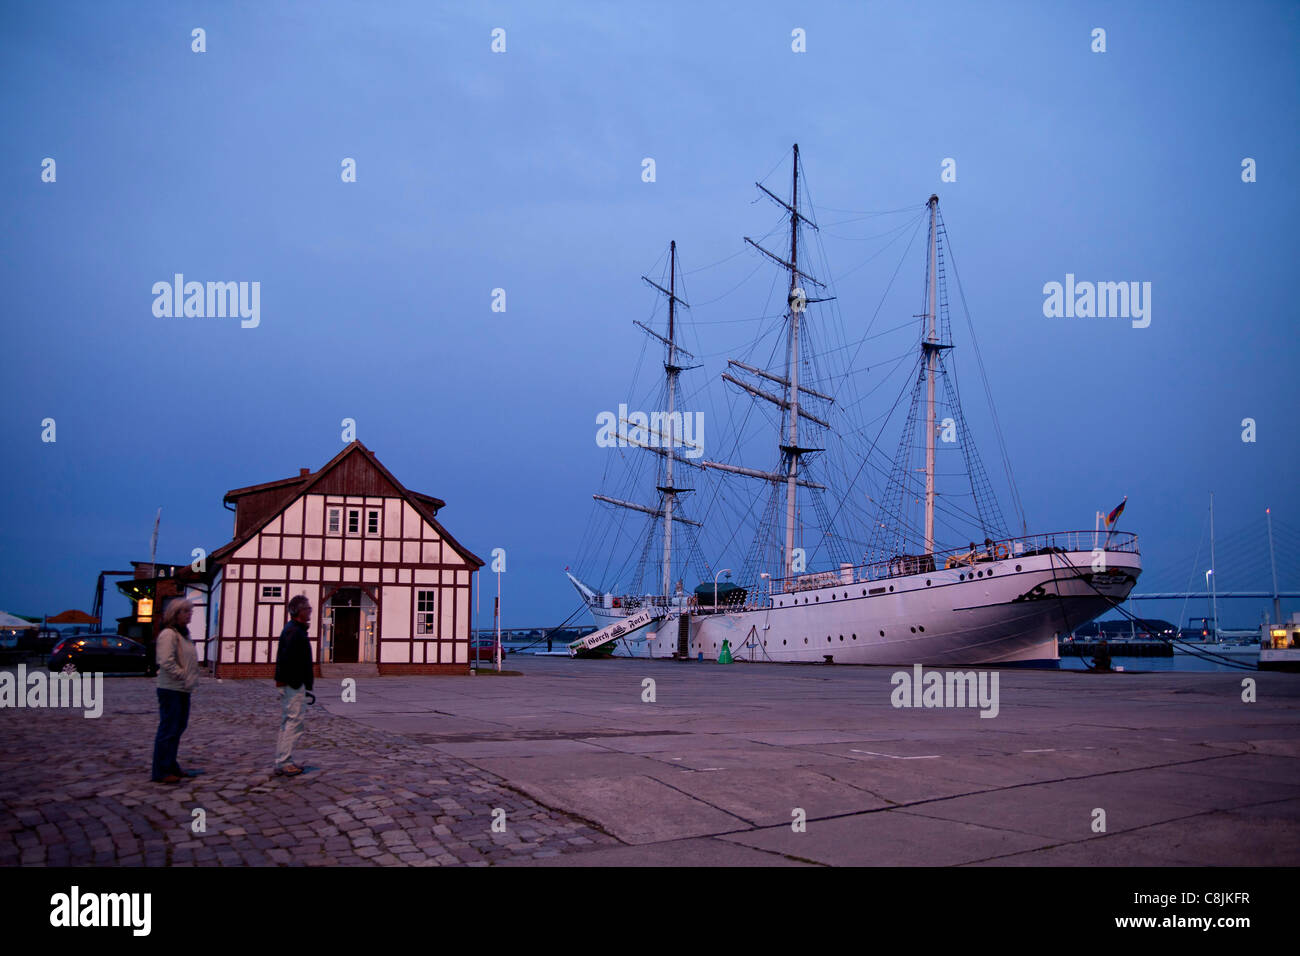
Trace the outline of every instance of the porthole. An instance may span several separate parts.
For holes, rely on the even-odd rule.
[[[916,633],[917,631],[916,627],[912,626],[910,629],[912,633]]]
[[[828,643],[832,641],[831,635],[828,635],[827,638]]]
[[[885,632],[883,629],[879,631],[880,636],[883,637],[885,636]]]
[[[864,589],[862,591],[862,596],[866,596],[867,591]]]
[[[893,586],[889,586],[889,587],[888,591],[892,593],[894,591],[894,587]]]
[[[923,633],[925,630],[924,626],[919,626],[919,631]]]
[[[983,573],[982,571],[978,571],[976,576],[981,578],[983,577]]]
[[[1021,565],[1017,564],[1015,569],[1017,570],[1015,571],[1021,571]]]
[[[994,572],[993,569],[989,569],[986,573],[988,576],[992,576]]]
[[[844,641],[844,637],[841,633],[839,636],[839,640],[842,642]]]
[[[926,581],[926,586],[931,586],[931,581],[932,580],[928,579]]]
[[[852,634],[852,639],[855,640],[857,640],[856,632]]]
[[[819,596],[814,596],[814,601],[815,603],[819,603]]]
[[[788,642],[784,638],[782,642],[783,646]]]
[[[832,600],[834,600],[836,599],[834,593],[832,592],[831,596]]]
[[[964,581],[965,577],[964,573],[963,573],[959,575],[959,581]]]
[[[806,636],[804,639],[805,644],[809,643],[808,642],[808,638]]]

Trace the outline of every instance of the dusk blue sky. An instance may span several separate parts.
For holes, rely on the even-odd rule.
[[[155,511],[162,507],[159,560],[180,563],[231,538],[225,491],[318,468],[340,451],[342,418],[406,486],[447,500],[444,525],[479,556],[506,547],[505,624],[556,624],[577,602],[561,571],[574,560],[609,451],[595,446],[595,414],[632,398],[626,389],[654,295],[642,282],[676,238],[688,271],[726,259],[770,225],[775,207],[755,207],[755,179],[785,191],[790,144],[799,142],[814,201],[828,208],[889,211],[940,196],[1031,530],[1082,528],[1128,495],[1122,528],[1138,532],[1150,581],[1187,582],[1213,490],[1219,534],[1263,528],[1263,510],[1300,529],[1295,293],[1300,7],[1293,3],[54,3],[0,7],[0,171],[4,184],[4,518],[0,528],[0,609],[32,615],[90,606],[96,572],[147,558]],[[190,279],[260,281],[261,327],[243,330],[236,319],[155,318],[151,286],[180,272]],[[1043,317],[1043,286],[1066,277],[1152,283],[1152,323]],[[844,323],[865,323],[882,295],[878,271],[863,270],[837,288]],[[754,253],[687,277],[700,303],[722,296],[755,268]],[[704,322],[756,315],[767,296],[768,277],[693,317]],[[832,271],[857,265],[854,249],[827,243]],[[1257,606],[1223,610],[1224,623],[1258,624]],[[911,306],[924,263],[916,258],[904,275]],[[357,183],[340,181],[342,158],[357,159]],[[939,181],[944,158],[957,160],[957,182]],[[191,52],[192,28],[206,29],[206,53]],[[57,182],[41,182],[43,158],[57,160]],[[791,52],[792,29],[806,30],[807,53]],[[56,419],[57,442],[41,442],[42,419]],[[490,51],[494,27],[506,29],[507,52]],[[1257,161],[1257,183],[1242,183],[1244,157]],[[507,312],[491,311],[493,288],[506,289]],[[1242,419],[1257,421],[1257,442],[1242,442]],[[642,158],[656,159],[656,182],[642,182]],[[1095,27],[1106,29],[1106,53],[1091,52]],[[106,617],[129,610],[115,595]],[[1296,567],[1278,570],[1296,588]]]

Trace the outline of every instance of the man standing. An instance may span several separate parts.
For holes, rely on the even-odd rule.
[[[312,609],[309,599],[303,595],[295,595],[288,603],[289,620],[282,631],[277,652],[275,676],[276,686],[282,689],[282,719],[277,743],[274,772],[278,775],[296,776],[304,771],[292,761],[294,747],[303,733],[306,697],[313,685],[313,665],[311,647],[307,627],[311,619]]]

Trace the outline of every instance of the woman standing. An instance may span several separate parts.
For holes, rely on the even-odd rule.
[[[160,722],[155,741],[152,771],[152,781],[173,784],[195,773],[182,771],[176,759],[180,738],[187,726],[190,707],[190,695],[198,685],[199,675],[196,649],[189,637],[188,624],[194,611],[191,601],[180,599],[167,605],[162,618],[163,630],[159,633],[156,644],[156,659],[158,667],[157,688],[160,710]]]

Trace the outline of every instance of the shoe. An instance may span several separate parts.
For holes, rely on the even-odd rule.
[[[281,767],[277,767],[274,771],[276,775],[291,776],[299,775],[303,772],[302,768],[292,763],[288,763]]]
[[[180,772],[181,776],[189,778],[197,777],[204,772],[201,770],[197,770],[191,769],[189,770],[183,770]]]
[[[154,781],[155,783],[171,784],[175,784],[180,782],[182,778],[175,774],[170,774],[162,778]]]

